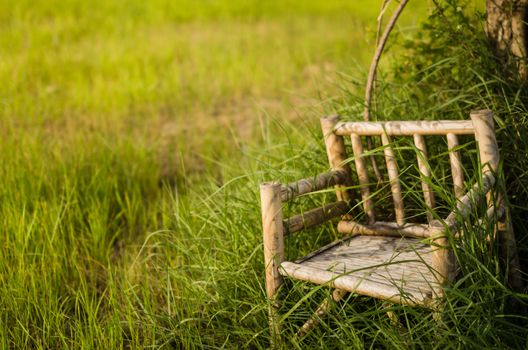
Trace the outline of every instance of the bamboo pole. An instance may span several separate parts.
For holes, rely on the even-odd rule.
[[[509,285],[515,292],[524,292],[524,288],[518,253],[513,228],[511,222],[511,215],[508,209],[506,209],[504,219],[498,220],[497,231],[499,236],[501,247],[501,254],[506,260],[506,265]]]
[[[368,223],[371,224],[376,221],[375,217],[374,204],[370,195],[369,182],[368,171],[365,162],[365,158],[363,152],[363,147],[361,137],[356,134],[351,134],[351,138],[353,151],[355,160],[356,169],[360,186],[360,190],[362,198],[364,210],[368,220]]]
[[[390,182],[392,195],[395,209],[396,221],[398,225],[403,225],[405,222],[404,205],[402,195],[401,186],[399,180],[398,167],[392,147],[390,146],[390,142],[389,138],[387,134],[382,134],[381,137],[384,148],[384,152],[387,166],[387,170]]]
[[[366,225],[350,220],[338,222],[337,229],[339,233],[350,235],[352,234],[373,235],[377,235],[412,237],[424,238],[433,236],[443,231],[443,228],[429,225],[407,223],[403,225],[399,225],[393,222],[383,222],[379,221],[375,223]]]
[[[342,136],[347,136],[355,133],[361,136],[380,135],[386,134],[390,136],[411,136],[415,134],[424,135],[444,135],[448,133],[473,135],[475,131],[472,122],[468,120],[452,121],[454,120],[444,120],[440,121],[400,121],[378,122],[341,122],[336,124],[335,133]]]
[[[283,281],[279,271],[279,266],[284,260],[284,246],[281,197],[281,187],[280,183],[271,182],[261,184],[260,188],[264,253],[264,257],[266,281],[266,292],[270,302],[269,313],[270,330],[274,348],[280,341],[280,331],[279,318],[277,312],[277,301],[276,293]]]
[[[421,174],[422,180],[422,187],[425,203],[428,208],[427,212],[427,216],[428,222],[432,222],[433,216],[431,211],[435,206],[435,202],[434,193],[431,189],[429,184],[425,179],[431,179],[431,172],[427,162],[428,157],[426,145],[423,135],[414,134],[413,136],[415,145],[419,152],[417,155],[417,161],[419,169]]]
[[[482,184],[475,184],[470,191],[469,191],[463,196],[459,198],[455,210],[452,211],[445,220],[446,225],[456,230],[457,224],[457,219],[463,221],[469,218],[471,211],[483,201],[486,195],[492,188],[495,184],[496,180],[494,175],[490,172],[488,172],[483,175]]]
[[[481,169],[483,174],[490,173],[494,174],[497,172],[499,161],[498,147],[495,135],[493,115],[490,110],[471,111],[470,116],[474,125],[475,131],[475,138],[478,144]],[[501,200],[501,197],[499,193],[495,192],[494,194],[490,193],[487,194],[487,200],[488,206],[491,206],[494,197],[500,204]]]
[[[346,291],[398,303],[410,305],[422,305],[427,306],[430,301],[431,296],[426,293],[416,290],[405,290],[403,294],[400,287],[390,283],[375,282],[370,280],[348,274],[341,274],[291,262],[284,262],[281,266],[282,272],[285,276],[289,276],[301,280],[311,282],[317,284],[327,284],[335,288]]]
[[[432,247],[433,251],[432,260],[432,266],[438,282],[442,285],[452,280],[455,272],[455,263],[453,253],[449,246],[449,236],[455,229],[457,225],[457,218],[464,220],[468,218],[473,208],[478,205],[483,199],[486,194],[488,198],[488,205],[491,197],[487,194],[495,184],[496,180],[494,175],[497,169],[499,160],[498,151],[498,147],[496,142],[493,124],[493,114],[488,110],[471,112],[471,120],[475,131],[475,135],[478,145],[481,165],[483,176],[482,187],[477,183],[469,192],[460,198],[456,208],[447,218],[445,221],[450,230],[446,230],[444,234],[437,237],[434,241]],[[442,294],[441,290],[436,294]]]
[[[464,195],[464,173],[461,161],[461,156],[460,152],[455,150],[459,145],[459,141],[457,135],[453,133],[447,133],[447,139],[451,169],[452,176],[453,180],[454,190],[455,195],[458,199]]]
[[[436,278],[440,285],[444,285],[454,279],[456,266],[454,254],[450,248],[448,234],[456,234],[459,223],[469,218],[472,210],[481,204],[487,194],[495,184],[495,178],[492,172],[488,172],[483,175],[482,187],[479,183],[474,185],[472,189],[462,197],[460,197],[455,210],[450,213],[448,217],[444,220],[446,228],[433,242],[432,247],[433,252],[432,259],[432,267]],[[439,287],[434,293],[439,297],[443,295],[443,290]],[[490,210],[488,210],[486,215],[490,215]]]
[[[298,181],[282,186],[281,191],[281,198],[283,202],[286,202],[304,194],[328,188],[339,184],[343,184],[347,182],[347,173],[341,170],[334,171],[331,171],[320,174],[314,177],[302,179]]]
[[[392,310],[391,309],[393,304],[389,302],[383,302],[382,304],[382,308],[387,310],[386,314],[390,321],[391,326],[395,327],[400,335],[403,335],[406,331],[406,329],[400,321],[398,315]]]
[[[317,208],[310,210],[302,214],[296,215],[287,219],[283,220],[285,233],[290,234],[322,223],[328,220],[344,215],[349,211],[349,207],[347,203],[343,201],[336,202]]]
[[[344,171],[347,175],[347,181],[342,185],[336,186],[336,194],[339,201],[348,201],[352,199],[351,191],[342,187],[352,186],[350,174],[351,174],[350,167],[346,164],[347,156],[343,137],[335,134],[333,129],[339,120],[339,116],[331,116],[320,119],[322,131],[324,136],[325,144],[330,166],[333,171]]]
[[[439,298],[445,295],[442,286],[454,279],[455,269],[455,261],[453,252],[450,246],[448,235],[450,231],[446,229],[443,234],[439,235],[433,240],[431,262],[433,273],[438,284],[436,288],[433,288],[434,294]]]
[[[494,128],[493,113],[489,110],[472,111],[470,115],[474,127],[476,140],[478,144],[481,165],[483,173],[490,172],[496,172],[498,167],[499,160],[498,147],[495,135]]]
[[[471,118],[475,128],[475,137],[478,143],[481,164],[483,173],[495,173],[498,168],[499,158],[497,141],[495,136],[493,114],[490,110],[471,111]],[[506,214],[504,219],[499,221],[498,233],[500,234],[500,239],[504,258],[507,263],[508,279],[511,286],[520,292],[523,288],[523,285],[519,260],[516,241],[511,221],[509,210],[506,208]],[[503,200],[504,193],[496,192],[494,196],[488,196],[488,203],[490,206],[493,198],[500,204]]]
[[[296,335],[298,338],[302,338],[312,330],[320,323],[320,319],[328,314],[331,309],[332,305],[332,300],[337,303],[345,297],[349,293],[339,289],[334,289],[331,297],[327,299],[318,307],[314,313],[303,325]]]

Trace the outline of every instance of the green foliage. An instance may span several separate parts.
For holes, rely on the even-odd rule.
[[[403,82],[409,103],[401,104],[401,113],[415,113],[420,109],[430,118],[438,119],[452,117],[466,118],[470,110],[488,108],[494,111],[499,131],[498,135],[508,186],[509,197],[514,208],[515,226],[517,235],[521,248],[521,256],[524,260],[523,266],[528,266],[526,251],[528,244],[528,233],[524,218],[528,213],[528,184],[526,177],[528,170],[528,142],[524,136],[528,131],[528,92],[525,82],[518,76],[516,68],[513,64],[507,65],[497,59],[493,54],[482,29],[484,18],[483,14],[464,11],[468,2],[451,0],[444,2],[432,15],[424,26],[418,39],[406,44],[407,51],[402,54],[403,62],[396,65],[393,80]]]

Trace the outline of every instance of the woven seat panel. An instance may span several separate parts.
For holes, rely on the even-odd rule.
[[[308,271],[306,279],[296,272],[299,266],[311,272],[323,271],[329,282],[337,278],[348,279],[349,285],[357,286],[352,291],[361,293],[365,286],[369,290],[379,285],[379,290],[388,291],[384,292],[386,298],[394,299],[396,294],[407,294],[417,302],[422,303],[426,300],[431,298],[431,292],[435,284],[431,266],[431,259],[432,253],[430,244],[421,243],[421,239],[378,236],[357,235],[330,245],[293,263],[286,262],[283,267],[283,274],[296,278],[314,282]]]

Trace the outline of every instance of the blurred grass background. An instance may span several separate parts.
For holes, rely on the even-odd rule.
[[[19,127],[53,131],[68,130],[66,138],[93,130],[118,134],[136,132],[157,140],[163,132],[180,135],[191,130],[204,136],[213,129],[228,127],[245,136],[252,135],[259,127],[256,121],[263,114],[295,118],[303,107],[315,108],[322,98],[331,97],[335,90],[336,72],[350,72],[365,68],[373,50],[375,20],[380,7],[366,1],[287,2],[229,1],[110,1],[86,2],[70,1],[2,1],[0,41],[2,59],[0,68],[2,109],[2,117],[8,120],[8,129]],[[409,9],[401,25],[413,25],[426,6],[421,5],[418,12]],[[183,147],[194,140],[187,139],[177,146]]]

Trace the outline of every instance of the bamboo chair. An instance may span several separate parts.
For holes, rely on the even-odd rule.
[[[490,220],[497,220],[495,226],[508,255],[510,284],[518,289],[521,285],[515,239],[510,222],[508,209],[504,204],[504,194],[497,192],[498,148],[495,136],[492,111],[486,110],[471,112],[471,120],[441,121],[340,122],[338,117],[321,118],[321,124],[331,171],[286,185],[275,182],[264,183],[260,185],[266,283],[266,290],[270,303],[270,325],[273,339],[279,339],[279,324],[277,292],[285,277],[333,287],[332,299],[338,301],[350,292],[400,304],[420,306],[433,309],[443,294],[443,287],[455,278],[456,264],[448,239],[453,238],[461,224],[469,220],[476,208],[487,200],[487,215]],[[430,185],[430,168],[426,165],[427,153],[425,135],[446,135],[455,195],[457,199],[456,208],[443,220],[434,220],[432,215],[427,215],[428,223],[406,223],[402,192],[395,155],[390,141],[391,137],[412,136],[417,150],[417,159],[424,199],[430,214],[436,204]],[[370,191],[366,160],[361,141],[362,136],[381,137],[395,213],[395,222],[378,221]],[[284,260],[284,236],[338,217],[337,231],[346,237],[295,261]],[[302,195],[336,186],[337,202],[285,219],[283,218],[282,203]],[[474,135],[478,145],[481,179],[465,194],[464,175],[459,148],[459,135]],[[345,137],[350,137],[361,197],[366,222],[351,221],[349,215],[353,184],[345,144]],[[326,300],[317,310],[313,317],[304,324],[297,335],[305,335],[329,309],[332,301]]]

